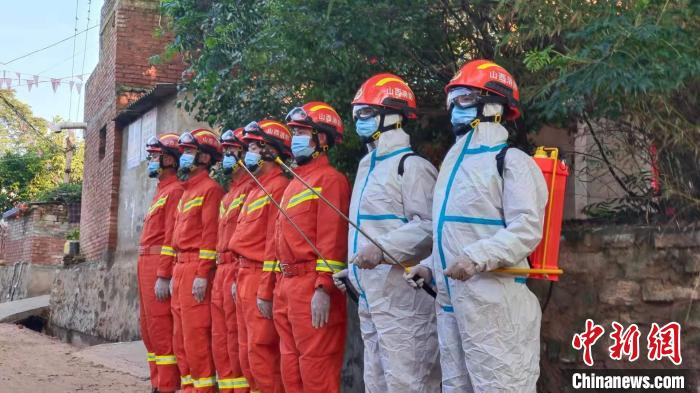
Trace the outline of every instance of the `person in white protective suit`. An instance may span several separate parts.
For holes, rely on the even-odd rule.
[[[446,87],[448,108],[457,140],[445,157],[437,180],[433,202],[433,218],[434,234],[432,255],[404,275],[411,286],[422,286],[435,281],[438,291],[438,329],[444,392],[502,392],[535,393],[539,374],[540,330],[541,311],[538,300],[525,284],[525,278],[493,272],[498,267],[529,267],[527,258],[541,240],[547,194],[547,188],[542,173],[532,158],[518,149],[505,150],[502,177],[498,170],[496,157],[507,145],[508,132],[500,123],[500,119],[513,120],[520,116],[518,105],[519,95],[515,81],[507,71],[491,61],[477,60],[465,64]]]
[[[432,244],[431,205],[437,171],[428,161],[411,152],[409,136],[402,128],[402,122],[415,117],[416,102],[413,92],[403,80],[394,75],[385,73],[373,76],[361,86],[352,103],[357,132],[371,151],[360,161],[350,203],[349,216],[362,230],[379,243],[386,253],[403,264],[414,265],[429,255]],[[441,380],[434,299],[423,291],[414,291],[405,284],[403,277],[404,269],[391,263],[391,258],[351,226],[349,233],[348,260],[352,262],[346,270],[335,274],[336,284],[341,290],[346,290],[338,278],[347,276],[360,295],[358,309],[362,337],[364,342],[364,381],[367,393],[439,392]]]

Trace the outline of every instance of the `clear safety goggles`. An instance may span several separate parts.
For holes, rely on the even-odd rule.
[[[359,119],[362,120],[366,120],[374,117],[380,114],[379,110],[373,107],[366,105],[354,105],[353,108],[353,119],[355,120]]]
[[[296,107],[289,111],[285,119],[285,123],[294,122],[305,122],[310,120],[308,113],[301,107]]]
[[[197,146],[198,144],[195,138],[190,132],[186,132],[181,135],[178,140],[178,143],[182,145],[192,145]]]
[[[244,133],[249,133],[262,132],[262,130],[258,123],[255,120],[244,127]]]
[[[161,146],[161,144],[158,138],[154,136],[153,136],[149,138],[146,144],[146,147],[149,148],[160,148]]]
[[[466,108],[471,107],[476,105],[480,102],[481,98],[480,94],[477,92],[465,87],[459,87],[452,89],[448,92],[446,102],[446,109],[449,110],[451,109],[453,105],[462,108]]]

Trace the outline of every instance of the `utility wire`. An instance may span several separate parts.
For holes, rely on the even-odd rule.
[[[81,71],[81,75],[85,75],[85,65],[87,49],[88,37],[87,31],[86,29],[85,37],[82,66]],[[88,0],[88,4],[87,17],[86,27],[90,25],[91,2],[93,0]],[[78,118],[80,105],[82,97],[82,94],[79,94],[78,99],[78,104],[76,110],[76,119]]]
[[[79,0],[76,0],[75,13],[75,17],[74,32],[75,34],[73,40],[72,64],[71,75],[75,74],[75,59],[76,47],[78,32],[78,25],[79,17],[78,19]],[[73,89],[70,89],[69,105],[68,118],[69,122],[71,120],[72,108],[72,103]]]
[[[94,25],[86,29],[77,33],[47,46],[33,51],[26,54],[13,59],[7,62],[0,62],[1,65],[7,65],[12,63],[16,61],[27,57],[55,46],[69,40],[77,35],[78,35],[93,29],[100,26],[98,25]]]

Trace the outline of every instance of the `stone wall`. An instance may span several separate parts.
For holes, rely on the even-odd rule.
[[[646,369],[676,367],[667,359],[651,362],[647,360],[646,338],[652,322],[662,325],[674,321],[680,323],[682,330],[682,368],[694,370],[694,386],[700,386],[697,370],[700,369],[700,291],[697,286],[700,281],[700,230],[689,229],[608,226],[570,225],[565,228],[559,265],[566,271],[560,281],[554,284],[549,303],[543,315],[541,371],[539,384],[540,392],[563,392],[562,387],[569,384],[564,369],[586,368],[582,361],[582,354],[572,348],[573,335],[584,331],[585,321],[589,318],[605,328],[605,335],[593,346],[594,368],[623,368]],[[626,327],[635,322],[641,331],[639,360],[633,362],[612,360],[607,351],[612,342],[609,336],[612,321],[616,321]],[[529,284],[542,300],[546,298],[547,282],[533,281]]]
[[[0,265],[0,303],[8,301],[49,294],[51,290],[55,275],[58,270],[55,266],[49,266],[38,264],[32,264],[26,263],[20,268],[19,263],[17,266],[11,265]],[[12,290],[12,297],[9,296]]]

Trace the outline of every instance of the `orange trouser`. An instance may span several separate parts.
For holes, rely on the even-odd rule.
[[[212,356],[211,343],[211,285],[213,277],[213,271],[208,280],[208,285],[205,298],[201,303],[197,303],[192,294],[192,287],[199,261],[198,253],[178,254],[178,262],[174,268],[172,306],[173,310],[175,339],[174,346],[182,377],[183,392],[215,393],[216,377]]]
[[[284,392],[280,372],[280,362],[279,339],[272,320],[265,319],[259,312],[256,301],[258,285],[262,272],[262,262],[257,263],[242,261],[238,274],[237,295],[237,317],[239,333],[240,356],[242,365],[248,362],[254,385],[253,389],[257,389],[262,393],[273,393]]]
[[[159,262],[159,255],[141,255],[138,260],[137,267],[140,307],[140,325],[142,338],[148,353],[148,360],[150,371],[150,378],[152,387],[156,388],[161,392],[175,392],[180,387],[180,377],[173,350],[173,321],[169,299],[161,302],[156,299],[154,289],[157,277],[156,273]]]
[[[219,391],[223,393],[238,393],[249,392],[249,385],[241,370],[239,359],[238,332],[236,316],[236,307],[231,294],[231,286],[236,280],[238,264],[228,261],[218,265],[213,283],[211,304],[212,324],[212,345],[213,357],[217,373]]]
[[[315,289],[315,282],[317,275],[315,271],[316,262],[312,261],[306,270],[300,265],[293,276],[283,276],[277,283],[274,301],[274,322],[280,337],[281,369],[286,393],[340,393],[340,380],[346,336],[346,300],[344,295],[334,287],[324,289],[331,293],[329,323],[320,329],[313,328],[311,318],[311,302]]]

